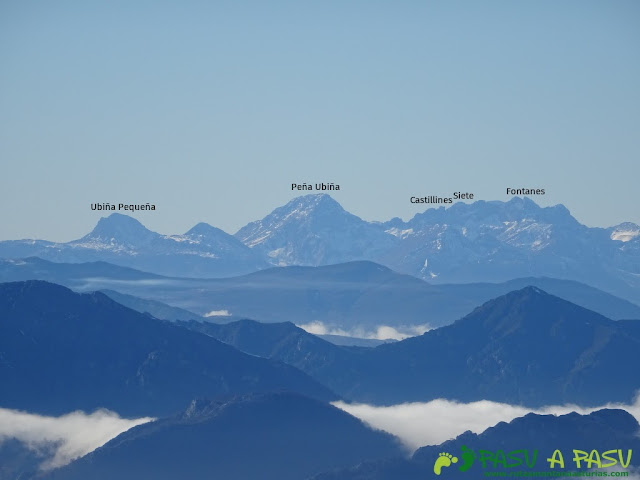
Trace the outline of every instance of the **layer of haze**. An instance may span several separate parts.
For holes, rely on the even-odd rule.
[[[291,192],[291,183],[335,182],[342,188],[334,196],[346,209],[368,220],[406,219],[425,208],[410,204],[410,196],[449,195],[454,191],[473,192],[477,199],[506,200],[505,187],[545,188],[548,194],[534,199],[544,205],[564,203],[580,221],[591,226],[609,226],[624,221],[640,222],[637,193],[640,164],[640,3],[633,0],[586,0],[511,2],[505,0],[301,2],[291,1],[77,2],[38,0],[0,3],[0,239],[37,238],[66,241],[88,233],[102,213],[90,210],[90,203],[154,203],[157,211],[135,215],[154,231],[180,234],[201,220],[232,232],[303,192]]]
[[[334,405],[359,418],[373,428],[385,431],[397,436],[407,448],[411,452],[422,446],[439,444],[454,438],[468,430],[478,434],[502,421],[507,422],[530,413],[559,415],[575,412],[584,415],[603,408],[616,408],[626,410],[640,422],[640,394],[631,405],[614,403],[592,408],[587,408],[574,405],[557,405],[536,409],[488,401],[461,403],[444,399],[439,399],[422,403],[408,403],[384,407],[361,404],[349,404],[341,401],[333,403]]]

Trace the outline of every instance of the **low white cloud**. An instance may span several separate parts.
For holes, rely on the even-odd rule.
[[[427,324],[406,326],[398,326],[394,327],[385,325],[378,326],[371,329],[366,329],[363,327],[358,327],[348,330],[328,326],[319,321],[316,321],[305,324],[296,325],[310,333],[317,335],[335,335],[366,339],[389,340],[400,340],[414,336],[421,335],[432,328]]]
[[[411,337],[420,335],[432,329],[427,323],[422,325],[418,325],[396,328],[388,326],[378,326],[373,336],[365,337],[366,338],[373,338],[381,340],[393,339],[394,340],[402,340]]]
[[[640,468],[630,465],[624,470],[628,475],[624,476],[625,480],[640,480]],[[590,469],[587,471],[596,472],[609,472],[609,476],[618,476],[617,474],[612,472],[618,472],[622,471],[620,465],[617,465],[612,467],[598,468],[600,469],[594,468]],[[593,478],[598,478],[598,476],[594,474]],[[610,474],[613,473],[613,475]]]
[[[205,314],[204,313],[204,317],[227,317],[231,316],[231,313],[227,310],[212,310]]]
[[[640,468],[630,466],[625,470],[629,473],[627,477],[624,477],[628,480],[640,480]],[[606,470],[617,471],[613,467],[609,469],[604,469]],[[618,468],[617,472],[618,470],[619,472],[619,466]]]
[[[549,406],[537,409],[488,401],[481,401],[469,403],[461,403],[444,399],[439,399],[424,403],[408,403],[382,407],[363,404],[351,404],[340,401],[332,404],[362,420],[373,428],[385,431],[397,436],[409,450],[413,451],[422,446],[439,444],[453,438],[469,430],[477,434],[502,421],[507,422],[530,413],[562,415],[571,412],[586,414],[604,408],[614,408],[626,410],[640,422],[640,394],[632,404],[611,403],[593,408],[585,408],[570,404],[564,405]]]
[[[331,327],[327,327],[323,322],[315,321],[305,324],[296,325],[300,328],[312,334],[317,335],[331,335],[350,336],[348,332],[344,330],[336,328]]]
[[[116,413],[102,409],[89,414],[80,411],[76,411],[59,417],[49,417],[15,410],[0,408],[0,443],[8,439],[14,438],[24,443],[29,449],[39,452],[53,448],[54,455],[43,462],[40,468],[44,470],[62,466],[81,456],[85,455],[106,443],[113,438],[135,426],[155,420],[148,417],[133,419],[126,419],[119,417]]]

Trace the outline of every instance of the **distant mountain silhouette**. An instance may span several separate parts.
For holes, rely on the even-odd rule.
[[[509,201],[479,201],[469,204],[459,202],[448,208],[430,208],[405,222],[397,218],[381,223],[364,221],[344,211],[341,206],[326,194],[298,197],[263,218],[240,229],[236,235],[244,244],[264,254],[272,264],[281,266],[294,265],[316,266],[362,259],[376,261],[397,271],[411,274],[436,283],[502,282],[513,278],[539,276],[577,280],[640,303],[640,227],[630,222],[607,229],[590,228],[580,224],[563,205],[542,208],[529,198],[515,197]]]
[[[356,260],[371,260],[398,243],[396,238],[382,231],[375,225],[345,211],[333,198],[326,194],[300,196],[278,208],[261,220],[249,223],[234,235],[246,245],[263,254],[273,264],[282,266],[293,265],[309,265],[313,266],[340,263]]]
[[[122,305],[136,311],[143,313],[147,313],[161,320],[176,321],[186,321],[190,320],[203,321],[203,317],[187,310],[170,306],[154,300],[144,299],[137,297],[120,293],[112,290],[104,290],[99,291],[113,300]]]
[[[575,412],[561,416],[530,414],[513,420],[509,423],[501,422],[479,434],[466,432],[453,439],[436,446],[423,447],[416,451],[410,460],[399,458],[387,460],[365,462],[348,468],[314,476],[312,480],[417,480],[443,478],[461,479],[482,477],[484,472],[494,471],[508,475],[510,471],[552,471],[547,461],[556,449],[562,451],[565,462],[564,471],[589,470],[583,461],[579,470],[573,461],[573,448],[589,452],[595,449],[601,453],[613,449],[622,449],[625,462],[630,448],[632,452],[630,467],[637,468],[640,464],[640,458],[637,454],[640,448],[639,425],[634,417],[622,410],[603,409],[587,415],[580,415]],[[480,450],[495,452],[501,449],[505,454],[518,449],[529,451],[533,460],[533,451],[539,451],[533,468],[526,466],[507,468],[498,465],[495,469],[489,461],[484,469],[478,455]],[[441,452],[446,452],[458,457],[459,461],[441,469],[441,476],[435,475],[433,467]],[[476,459],[467,470],[461,472],[463,446],[477,455]],[[612,471],[630,471],[618,465]],[[557,466],[552,470],[557,472],[562,470]]]
[[[579,223],[563,205],[541,208],[529,198],[515,197],[509,201],[479,201],[469,204],[459,202],[448,208],[432,208],[416,214],[409,222],[397,218],[384,222],[368,222],[346,211],[329,194],[299,196],[259,220],[247,224],[233,236],[202,222],[182,235],[162,235],[148,230],[135,219],[115,213],[99,220],[93,231],[79,240],[59,244],[40,240],[10,240],[0,242],[0,258],[20,258],[35,256],[58,262],[104,261],[170,276],[219,278],[253,272],[269,266],[319,266],[359,260],[375,261],[396,271],[413,275],[437,284],[481,282],[501,282],[524,277],[547,277],[579,281],[626,299],[640,305],[640,226],[627,222],[608,228],[590,228]]]
[[[192,402],[188,409],[179,415],[134,428],[122,434],[87,456],[43,477],[50,480],[101,479],[138,480],[144,478],[159,480],[174,480],[180,478],[195,480],[226,479],[243,480],[248,479],[299,480],[323,471],[346,466],[366,460],[399,455],[402,451],[397,441],[387,434],[369,429],[361,421],[334,407],[306,397],[289,393],[249,395],[214,401],[200,399]]]
[[[0,259],[0,281],[5,282],[33,280],[42,280],[65,285],[75,288],[80,288],[86,285],[87,279],[98,278],[109,279],[121,281],[150,280],[158,280],[168,278],[154,274],[116,265],[104,261],[77,263],[62,263],[45,260],[38,257],[28,257],[19,259]]]
[[[251,272],[268,266],[264,260],[232,236],[216,228],[203,223],[199,224],[183,235],[163,235],[150,231],[134,218],[124,215],[114,213],[106,217],[101,218],[91,232],[80,239],[65,243],[58,243],[26,240],[0,242],[0,257],[11,258],[37,256],[47,260],[70,263],[104,261],[126,267],[131,267],[163,275],[202,277],[218,277],[236,275]]]
[[[351,331],[359,327],[363,330],[375,331],[380,324],[397,327],[428,324],[432,327],[448,324],[460,318],[488,300],[528,285],[534,285],[548,292],[613,319],[640,319],[640,307],[631,303],[575,281],[540,278],[517,279],[500,284],[432,285],[408,275],[400,274],[380,265],[364,261],[320,267],[296,267],[272,268],[240,277],[207,280],[162,277],[104,263],[80,264],[57,264],[34,258],[18,260],[0,260],[0,280],[8,281],[38,279],[59,283],[77,290],[109,290],[180,307],[200,315],[227,310],[230,316],[208,318],[214,321],[229,321],[246,317],[269,322],[289,321],[300,325],[320,320],[326,327]],[[144,302],[131,300],[127,305],[139,311],[147,311],[162,318],[173,319],[185,316],[161,314],[159,309],[152,310]]]
[[[129,216],[116,213],[112,213],[107,217],[102,217],[98,222],[96,226],[91,232],[80,239],[69,243],[79,247],[89,244],[93,244],[101,246],[106,246],[110,245],[116,248],[126,249],[130,248],[132,249],[149,245],[153,242],[159,240],[162,236],[149,230],[145,227],[137,220]]]
[[[402,237],[402,246],[377,260],[400,271],[424,277],[436,283],[500,282],[519,277],[542,276],[577,280],[619,295],[638,300],[637,289],[640,285],[634,278],[634,273],[640,273],[631,263],[636,257],[627,247],[640,241],[640,237],[616,234],[616,229],[589,228],[576,221],[563,205],[542,208],[529,198],[515,197],[508,202],[492,201],[479,201],[469,204],[457,203],[449,208],[439,207],[417,214],[407,222],[396,220],[382,224],[386,231]],[[628,224],[625,230],[634,230]]]
[[[193,397],[275,390],[297,391],[326,400],[336,398],[331,392],[291,366],[245,354],[212,338],[139,313],[122,306],[101,293],[77,294],[61,286],[39,281],[0,284],[0,406],[47,414],[59,414],[81,409],[86,411],[104,407],[126,416],[152,416],[165,415],[178,411]]]

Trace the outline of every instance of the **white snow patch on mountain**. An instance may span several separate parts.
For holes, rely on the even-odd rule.
[[[272,232],[269,230],[265,232],[262,236],[255,239],[246,244],[248,247],[252,248],[257,245],[263,242],[270,237],[270,236]]]
[[[615,240],[623,242],[627,242],[640,235],[640,230],[614,230],[611,234],[610,239]]]
[[[163,236],[164,239],[172,240],[175,242],[180,243],[184,242],[192,244],[199,244],[200,242],[188,237],[184,235],[172,235],[168,236]]]
[[[266,254],[271,258],[276,258],[282,255],[284,251],[284,248],[283,247],[270,251]]]
[[[388,233],[402,239],[404,239],[413,234],[414,234],[414,232],[413,228],[405,229],[399,229],[396,227],[394,227],[384,231],[386,232],[384,233]]]

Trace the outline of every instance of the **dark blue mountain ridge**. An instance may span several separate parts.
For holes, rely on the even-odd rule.
[[[104,294],[121,305],[141,313],[147,313],[158,319],[172,321],[187,321],[192,320],[204,322],[205,318],[192,312],[177,307],[173,307],[157,301],[146,299],[124,294],[111,290],[99,290]]]
[[[213,311],[229,311],[232,316],[208,318],[214,321],[228,321],[241,318],[251,318],[269,322],[288,321],[299,324],[320,321],[328,327],[352,331],[359,327],[374,331],[380,324],[396,327],[429,324],[432,328],[449,324],[488,300],[529,285],[534,285],[548,292],[613,319],[627,319],[640,318],[640,307],[629,302],[575,281],[544,278],[524,278],[497,284],[465,284],[431,285],[412,276],[398,273],[378,264],[364,261],[319,267],[274,267],[244,276],[211,280],[162,277],[103,263],[81,264],[58,264],[34,258],[16,260],[0,260],[0,281],[39,279],[61,284],[78,291],[110,290],[141,298],[139,303],[125,302],[130,307],[140,311],[149,311],[160,318],[174,319],[186,316],[165,316],[159,309],[149,310],[145,299],[172,305],[203,315]]]
[[[71,263],[54,262],[37,257],[27,257],[15,259],[0,259],[0,281],[7,282],[29,280],[44,280],[56,283],[79,288],[86,283],[86,279],[97,278],[110,279],[120,281],[170,279],[159,275],[117,265],[103,261]]]
[[[338,398],[334,394],[297,369],[281,363],[245,354],[212,338],[128,309],[100,293],[78,294],[64,287],[40,281],[0,283],[0,382],[3,386],[0,396],[0,406],[51,415],[57,415],[80,409],[86,411],[104,407],[126,416],[154,416],[167,415],[180,410],[194,397],[278,390],[296,391],[325,400]]]
[[[293,366],[307,373],[314,378],[322,378],[325,382],[333,375],[345,376],[340,373],[341,369],[350,370],[361,358],[361,353],[370,347],[345,347],[334,344],[315,335],[311,334],[289,322],[277,323],[262,323],[246,319],[224,324],[216,324],[208,322],[199,322],[194,320],[178,323],[186,328],[211,336],[244,352],[253,355],[278,360]],[[351,378],[356,383],[358,378]]]
[[[371,348],[345,348],[330,344],[289,323],[275,324],[241,321],[223,325],[192,322],[185,325],[252,354],[280,360],[295,366],[351,401],[387,405],[444,398],[466,402],[487,400],[533,407],[570,403],[586,406],[598,406],[612,401],[631,402],[640,384],[634,372],[640,361],[640,321],[614,321],[533,287],[527,287],[491,300],[451,325],[428,331],[423,335]],[[593,388],[605,379],[607,388]]]
[[[378,346],[366,353],[368,370],[358,375],[358,385],[346,392],[347,385],[332,385],[334,389],[355,400],[390,404],[411,401],[423,401],[438,398],[456,399],[462,401],[489,400],[537,407],[550,404],[574,403],[587,406],[601,405],[611,401],[631,402],[640,384],[633,372],[640,363],[640,338],[633,322],[616,322],[534,287],[527,287],[489,301],[455,323],[400,342]],[[607,389],[593,388],[607,378]]]
[[[56,444],[41,445],[36,449],[24,442],[20,441],[15,438],[4,438],[0,443],[0,480],[28,480],[37,476],[39,472],[39,466],[55,456]]]
[[[640,457],[636,453],[640,448],[639,426],[637,420],[626,411],[617,409],[602,409],[584,416],[574,412],[557,416],[552,415],[528,414],[508,422],[501,422],[479,434],[466,432],[453,439],[436,446],[426,446],[417,450],[411,459],[400,458],[365,462],[352,467],[315,476],[312,480],[395,480],[400,478],[408,480],[438,479],[433,470],[434,464],[441,452],[447,452],[460,458],[458,463],[442,469],[442,477],[458,479],[482,477],[484,471],[495,471],[504,473],[508,476],[510,471],[551,471],[546,459],[551,457],[556,448],[563,453],[565,464],[564,470],[556,466],[553,471],[565,471],[589,470],[583,461],[579,470],[573,461],[573,448],[589,452],[596,450],[601,453],[613,449],[622,449],[625,462],[630,448],[632,452],[630,467],[637,468],[640,464]],[[477,455],[480,450],[494,452],[501,450],[506,454],[515,450],[528,450],[533,458],[533,451],[538,451],[535,466],[530,469],[526,466],[504,468],[499,465],[495,468],[488,462],[488,468],[483,469],[480,460],[476,459],[468,470],[460,472],[462,445]],[[618,464],[612,471],[629,471]]]
[[[395,438],[385,433],[368,428],[360,420],[328,404],[292,393],[272,393],[239,396],[215,400],[197,399],[181,414],[131,429],[115,438],[99,449],[67,466],[42,477],[49,480],[106,479],[138,480],[143,477],[159,480],[185,478],[196,480],[218,478],[243,480],[250,479],[297,480],[328,470],[368,460],[396,456],[402,454],[402,449]]]

